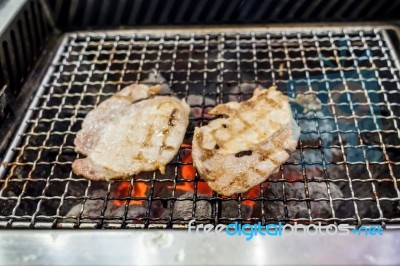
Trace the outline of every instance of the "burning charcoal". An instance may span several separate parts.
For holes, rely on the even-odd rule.
[[[310,201],[311,209],[311,213],[313,217],[331,217],[332,213],[329,200],[325,201]],[[326,182],[308,182],[309,194],[311,199],[318,199],[320,198],[329,199],[329,197]],[[340,198],[344,196],[338,186],[334,183],[329,183],[331,198]]]
[[[183,199],[189,199],[187,200],[183,200],[175,201],[174,208],[173,217],[182,219],[187,218],[191,218],[194,205],[192,198],[194,196],[191,192],[187,192],[178,198]],[[239,205],[237,201],[233,200],[224,200],[221,205],[221,217],[229,218],[233,218],[238,217],[239,213]],[[202,200],[198,200],[196,203],[195,217],[202,219],[209,218],[211,215],[211,205],[209,202]],[[244,204],[241,204],[241,214],[243,218],[247,218],[251,217],[252,211],[252,207],[248,206]],[[167,209],[162,216],[169,216],[169,211]],[[197,196],[205,196],[200,194]]]
[[[83,216],[99,216],[102,208],[103,208],[103,200],[88,200],[83,207],[84,209],[82,215]],[[66,217],[78,217],[81,211],[82,205],[80,204],[76,205],[66,214]]]
[[[155,200],[151,202],[151,206],[149,212],[150,217],[153,218],[161,218],[165,211],[165,208],[162,201],[158,200]],[[146,213],[149,206],[147,201],[144,201],[143,203],[143,207],[145,210],[144,214],[145,213]],[[131,204],[130,208],[134,207],[135,205],[132,205]],[[137,204],[136,207],[139,206]],[[128,216],[129,218],[129,215]]]
[[[367,217],[372,218],[379,218],[381,215],[378,208],[378,204],[384,216],[388,218],[397,217],[400,215],[399,201],[385,201],[385,200],[377,202],[375,194],[373,190],[373,183],[374,185],[376,194],[378,198],[386,197],[387,198],[396,198],[397,194],[392,181],[382,181],[382,179],[388,179],[390,180],[388,172],[388,166],[384,165],[371,165],[368,167],[361,165],[347,165],[351,177],[357,177],[358,181],[353,181],[351,189],[348,182],[340,182],[340,187],[343,192],[345,198],[349,198],[353,196],[359,199],[368,199],[370,200],[358,201],[360,200],[353,201],[351,200],[345,201],[341,204],[337,213],[337,216],[341,218],[356,218],[354,211],[354,202],[356,203],[358,214],[361,218]],[[342,174],[342,178],[347,178],[347,174]],[[372,181],[371,177],[376,180],[380,180],[382,182]]]
[[[327,132],[327,133],[331,132],[336,129],[336,125],[333,119],[323,119],[328,115],[321,111],[319,111],[314,114],[315,113],[311,113],[303,114],[302,117],[308,118],[308,128],[304,128],[304,130],[309,130],[317,124],[318,128],[321,132]],[[321,138],[322,137],[330,137],[329,134],[322,134]],[[313,119],[314,115],[317,120]]]
[[[146,208],[139,204],[133,204],[128,206],[127,217],[132,218],[144,217],[146,212]],[[108,206],[105,212],[105,216],[113,216],[122,217],[124,216],[125,206],[116,206],[113,204],[108,204]]]
[[[239,207],[241,210],[241,216],[244,218],[250,218],[252,213],[252,207],[249,206],[242,203],[240,207],[238,203],[236,200],[231,200],[229,201],[224,201],[221,205],[221,217],[228,218],[234,218],[239,216]]]
[[[286,199],[300,199],[301,201],[288,201],[287,203],[288,213],[290,218],[308,218],[309,216],[306,201],[301,199],[305,199],[304,183],[297,182],[295,183],[286,183],[285,186]],[[311,210],[312,217],[325,218],[331,217],[331,210],[329,200],[325,201],[313,201],[313,199],[321,199],[319,198],[329,199],[327,192],[327,185],[323,182],[309,182],[308,184]],[[283,191],[281,183],[274,183],[269,185],[266,191],[268,198],[278,199],[282,199],[282,201],[275,200],[273,201],[269,201],[265,206],[265,213],[268,218],[274,218],[283,219],[284,217]],[[333,183],[330,183],[330,189],[332,198],[344,197],[342,193],[337,185]]]
[[[179,200],[175,201],[174,205],[173,214],[173,218],[183,219],[192,218],[192,212],[194,207],[193,194],[194,193],[188,192],[184,194],[178,199],[188,199],[186,200]],[[195,215],[195,217],[201,219],[210,218],[211,216],[211,204],[206,201],[200,200],[196,202]],[[169,215],[169,211],[167,210],[166,210],[163,215],[164,217]]]
[[[200,125],[200,121],[199,118],[203,118],[210,119],[211,117],[208,113],[208,111],[212,110],[210,106],[214,106],[215,103],[216,102],[207,97],[204,97],[204,105],[203,102],[203,96],[199,95],[189,95],[188,98],[187,102],[191,107],[190,117],[194,119],[195,120],[191,120],[192,125],[189,125],[193,128]],[[205,107],[203,111],[203,106]]]
[[[211,106],[215,106],[215,99],[206,96],[195,94],[190,94],[187,98],[187,103],[191,106],[190,119],[191,117],[190,122],[188,130],[193,131],[195,126],[200,126],[201,122],[205,123],[207,121],[200,121],[199,118],[204,118],[209,119],[212,117],[206,113],[210,110],[211,110]],[[203,107],[205,107],[204,111]],[[204,99],[204,104],[203,102]]]
[[[253,83],[243,83],[238,86],[234,86],[230,88],[227,92],[224,92],[225,97],[223,98],[223,102],[238,101],[244,101],[250,99],[253,94],[254,90],[258,87],[259,87],[257,84]],[[240,94],[240,98],[239,100],[239,96]]]
[[[102,209],[104,208],[104,200],[87,200],[85,203],[83,212],[81,217],[97,217],[100,219]],[[104,216],[109,217],[123,217],[125,210],[125,205],[118,206],[109,201],[107,207],[105,211]],[[146,214],[146,209],[140,205],[130,205],[128,208],[127,217],[132,218],[142,217]],[[77,217],[81,210],[82,205],[78,204],[69,211],[66,216],[69,217]]]
[[[16,200],[0,200],[0,215],[2,216],[6,216],[11,215],[15,205],[16,205]]]
[[[191,114],[193,118],[197,118],[201,117],[201,108],[202,106],[211,107],[215,105],[216,104],[215,99],[206,96],[195,94],[190,94],[187,98],[187,102],[192,108],[193,109]],[[206,113],[207,109],[206,111],[205,109],[205,115]]]

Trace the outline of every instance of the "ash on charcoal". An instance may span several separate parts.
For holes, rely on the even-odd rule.
[[[8,216],[12,214],[13,209],[17,202],[16,200],[0,200],[0,215],[3,216]]]
[[[92,217],[96,219],[91,219],[92,222],[97,222],[100,220],[101,212],[104,207],[104,200],[87,200],[84,205],[84,209],[81,215],[82,218],[88,217]],[[117,206],[110,201],[109,201],[106,209],[104,215],[106,217],[124,217],[125,205]],[[135,218],[144,217],[146,213],[146,208],[140,205],[129,205],[128,208],[127,217],[131,218]],[[66,215],[67,219],[74,217],[78,217],[80,215],[82,204],[78,204],[71,209]]]
[[[194,207],[193,194],[192,192],[187,192],[179,197],[180,200],[175,201],[173,212],[173,218],[180,219],[187,219],[192,218],[192,212]],[[239,213],[239,208],[241,208],[241,216],[245,218],[249,218],[252,213],[252,208],[246,205],[241,204],[241,207],[236,200],[224,200],[221,204],[221,217],[226,218],[233,218],[238,217]],[[210,218],[211,216],[212,207],[210,202],[203,200],[198,200],[196,203],[195,214],[194,218],[205,219]],[[165,210],[162,216],[164,217],[169,216],[169,210]],[[204,195],[198,194],[198,197],[207,197]]]
[[[104,200],[89,200],[84,204],[84,208],[82,216],[100,216],[102,210],[104,205]],[[119,206],[114,205],[110,202],[107,206],[107,208],[104,215],[110,217],[115,216],[124,217],[125,205]],[[140,205],[130,205],[128,208],[128,212],[127,216],[132,217],[141,217],[145,215],[146,209]],[[81,208],[81,204],[75,206],[70,210],[66,216],[70,217],[71,216],[75,216],[79,215]]]
[[[354,204],[356,204],[360,218],[380,218],[381,216],[378,205],[382,212],[384,218],[394,218],[400,216],[400,201],[389,200],[377,201],[373,188],[374,187],[378,198],[385,197],[391,199],[398,198],[397,193],[387,164],[381,164],[379,163],[387,161],[381,148],[370,148],[373,146],[377,147],[389,143],[394,146],[399,145],[399,141],[397,133],[390,134],[386,133],[380,135],[376,132],[362,132],[360,135],[364,146],[344,149],[347,161],[369,161],[368,167],[366,163],[360,164],[336,165],[328,167],[328,175],[330,179],[341,180],[345,180],[338,183],[345,199],[354,197],[362,200],[346,200],[341,203],[337,212],[337,217],[342,218],[356,218]],[[386,153],[391,162],[399,162],[399,153],[397,148],[387,148]],[[390,119],[379,119],[381,129],[386,130],[393,129]],[[376,127],[372,122],[365,119],[363,127],[369,129],[376,129]],[[343,144],[352,146],[359,143],[350,143],[344,138]],[[382,114],[387,114],[387,110],[381,109]],[[352,188],[350,188],[350,180],[352,183]],[[341,153],[338,148],[336,153]],[[338,158],[344,156],[339,154]],[[345,160],[342,157],[341,161]],[[346,171],[347,166],[348,174]],[[392,165],[392,168],[396,166]]]
[[[332,215],[326,182],[309,182],[308,185],[310,200],[311,214],[313,218],[330,218]],[[288,201],[287,204],[288,214],[290,218],[307,218],[309,217],[307,205],[305,200],[305,190],[304,183],[298,182],[294,183],[285,183],[285,189],[286,199],[299,199],[302,201]],[[266,217],[271,218],[284,219],[283,187],[281,183],[270,183],[266,190],[266,195],[271,199],[275,199],[272,201],[267,201],[264,208]],[[332,198],[342,197],[343,195],[338,186],[334,183],[330,183],[330,190]],[[315,199],[321,199],[319,198],[328,199],[323,201],[312,201]]]
[[[239,208],[241,211],[241,217],[244,218],[250,218],[252,214],[253,210],[252,207],[243,204],[239,205],[239,203],[235,200],[230,200],[228,201],[223,201],[221,205],[221,217],[226,218],[232,218],[239,217]]]
[[[352,192],[350,188],[349,182],[340,182],[340,186],[345,198],[351,198],[353,193],[355,198],[364,199],[353,201],[351,200],[343,201],[339,209],[337,214],[339,218],[356,218],[354,206],[354,202],[356,204],[360,218],[380,218],[381,214],[378,208],[378,203],[384,217],[389,218],[394,218],[400,216],[400,201],[381,200],[378,202],[373,189],[375,186],[375,191],[378,198],[397,198],[397,194],[394,183],[392,182],[387,165],[371,165],[368,167],[360,165],[348,166],[350,176],[357,177],[358,180],[352,182]],[[346,179],[346,174],[342,174],[342,178]],[[388,181],[383,181],[384,179]]]
[[[210,97],[199,94],[190,94],[187,98],[187,102],[191,107],[189,124],[187,129],[187,133],[184,139],[190,143],[191,143],[192,139],[192,132],[194,132],[194,128],[203,125],[207,124],[208,119],[212,119],[212,116],[208,115],[208,111],[216,104],[216,100]]]
[[[145,80],[141,81],[142,84],[153,85],[159,85],[161,86],[160,90],[160,94],[165,94],[174,95],[174,93],[166,83],[166,79],[162,76],[160,72],[155,69],[153,69],[152,72],[149,73],[147,78]]]
[[[192,213],[194,207],[193,194],[194,193],[188,192],[177,198],[180,200],[175,201],[173,209],[173,218],[180,219],[184,219],[193,218]],[[194,217],[201,219],[211,218],[211,204],[206,201],[200,200],[196,202],[195,215]],[[169,210],[165,210],[163,217],[169,216]]]

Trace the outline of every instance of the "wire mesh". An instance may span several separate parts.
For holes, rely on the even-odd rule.
[[[189,220],[195,219],[197,223],[226,224],[235,221],[242,223],[298,223],[395,224],[400,222],[399,160],[400,134],[398,125],[400,105],[399,70],[384,28],[355,30],[346,28],[317,31],[294,30],[281,32],[269,31],[181,33],[87,32],[67,34],[28,112],[19,132],[0,169],[0,227],[111,228],[177,228],[186,227]],[[302,130],[297,149],[275,175],[247,193],[226,197],[214,193],[195,172],[190,158],[190,144],[194,126],[202,126],[212,119],[206,112],[218,103],[248,99],[256,86],[268,87],[274,84],[285,94],[294,97],[300,93],[315,93],[322,102],[322,110],[305,113],[293,104],[293,114]],[[104,100],[131,83],[161,83],[169,89],[164,93],[186,99],[192,108],[190,122],[185,141],[177,155],[167,167],[165,176],[158,173],[144,173],[125,181],[93,182],[77,176],[71,171],[71,163],[81,156],[75,153],[73,141],[86,114]]]

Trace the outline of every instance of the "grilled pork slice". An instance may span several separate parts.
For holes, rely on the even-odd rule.
[[[82,128],[77,134],[75,141],[75,151],[88,157],[82,159],[78,159],[73,163],[72,168],[75,174],[83,176],[91,180],[99,180],[124,179],[144,171],[160,170],[164,174],[166,164],[171,161],[177,152],[183,140],[189,121],[189,114],[190,108],[185,102],[173,97],[161,96],[154,96],[160,91],[160,86],[148,86],[135,84],[127,87],[103,102],[97,107],[88,113],[82,124]]]
[[[300,128],[293,119],[288,97],[277,91],[275,86],[264,90],[257,89],[249,100],[241,103],[233,102],[218,105],[208,113],[214,115],[223,115],[224,117],[212,121],[207,125],[195,129],[192,147],[193,162],[200,175],[214,191],[227,196],[237,193],[242,193],[259,184],[278,171],[280,166],[289,158],[289,152],[295,150],[300,133]]]

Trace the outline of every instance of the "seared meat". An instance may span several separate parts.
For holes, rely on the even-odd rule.
[[[183,140],[188,125],[190,108],[185,102],[173,97],[161,96],[154,96],[160,91],[160,86],[150,86],[134,84],[125,88],[100,104],[97,108],[89,112],[82,124],[82,128],[77,134],[75,141],[75,151],[88,157],[82,159],[78,159],[73,163],[72,168],[75,174],[80,175],[92,180],[107,180],[130,177],[143,171],[151,171],[159,169],[163,173],[167,163],[171,161],[177,152]]]
[[[295,150],[300,133],[300,128],[293,119],[289,103],[288,97],[277,91],[275,86],[264,90],[256,89],[251,99],[242,103],[232,102],[218,105],[208,113],[212,115],[223,115],[224,117],[211,121],[208,125],[195,129],[192,150],[193,162],[201,177],[205,180],[213,190],[223,195],[229,196],[236,193],[242,193],[263,182],[271,175],[277,172],[279,168],[289,157],[289,152]]]

